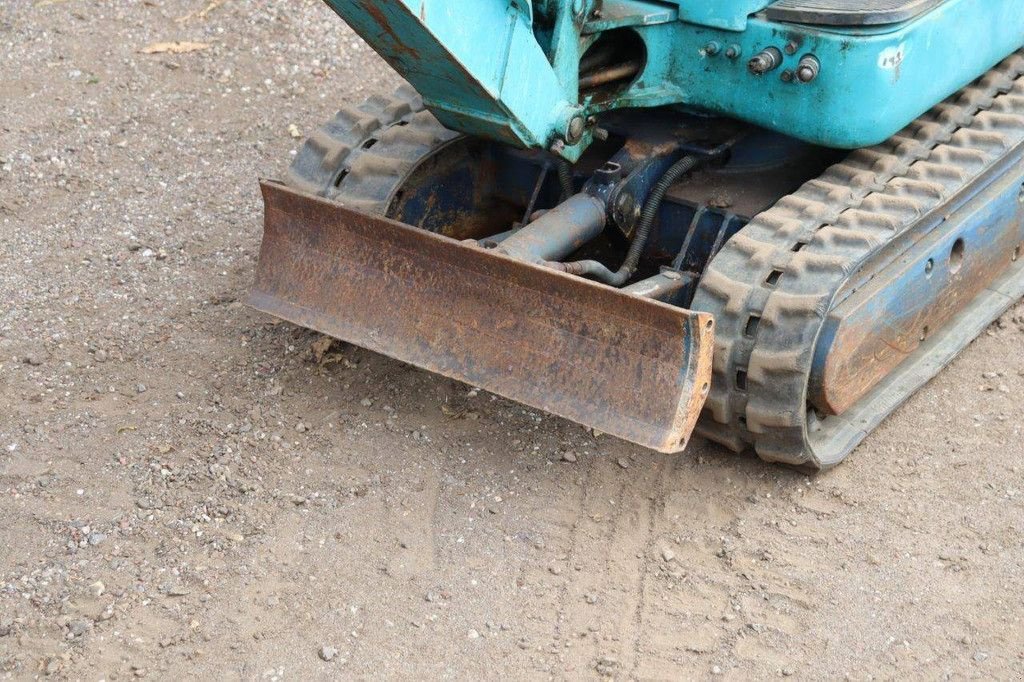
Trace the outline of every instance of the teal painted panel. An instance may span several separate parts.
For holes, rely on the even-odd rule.
[[[951,0],[909,22],[870,29],[846,29],[775,23],[747,14],[770,4],[764,0],[653,2],[642,0],[604,0],[599,13],[590,0],[548,0],[531,4],[526,0],[324,0],[419,91],[441,121],[452,128],[522,146],[545,148],[565,136],[570,119],[618,108],[681,105],[732,117],[821,145],[852,148],[878,143],[1024,45],[1024,17],[1019,0]],[[637,33],[646,45],[647,57],[643,72],[619,93],[579,103],[577,74],[581,50],[598,36],[582,35],[606,26]],[[769,46],[780,50],[781,65],[767,74],[754,76],[747,67],[749,58]],[[813,54],[821,68],[815,80],[801,84],[792,76],[801,58]],[[559,153],[574,161],[591,141],[589,129],[578,144],[567,144]],[[678,21],[665,11],[678,7]]]

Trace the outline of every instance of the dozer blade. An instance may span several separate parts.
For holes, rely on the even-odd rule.
[[[254,288],[248,301],[255,309],[665,453],[683,449],[709,390],[713,338],[712,317],[629,294],[380,217],[368,215],[271,182],[264,182],[265,228]]]

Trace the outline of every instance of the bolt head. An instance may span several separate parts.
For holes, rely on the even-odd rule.
[[[582,116],[576,115],[571,118],[567,127],[566,134],[566,141],[570,144],[576,144],[581,140],[585,130],[586,125],[585,120]]]

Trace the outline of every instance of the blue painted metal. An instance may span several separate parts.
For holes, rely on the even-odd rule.
[[[681,18],[690,23],[736,31],[742,30],[746,27],[748,16],[770,5],[773,0],[713,0],[701,2],[695,2],[691,0],[678,0],[674,3],[678,5]]]
[[[592,127],[579,124],[611,109],[683,105],[734,117],[820,145],[852,149],[883,141],[940,100],[947,97],[1024,44],[1024,15],[1017,0],[947,0],[935,9],[905,23],[871,28],[838,28],[776,23],[753,13],[770,3],[765,0],[659,2],[644,0],[580,0],[324,0],[415,86],[441,121],[448,127],[529,148],[550,148],[575,162],[592,140]],[[645,55],[632,55],[640,72],[615,84],[580,93],[578,71],[582,54],[606,31],[632,31],[641,39]],[[783,63],[768,73],[757,77],[747,68],[748,59],[765,48],[778,48]],[[814,81],[802,84],[794,75],[800,59],[812,54],[822,66]]]
[[[894,255],[886,268],[865,267],[871,278],[859,287],[852,287],[847,297],[831,311],[816,345],[810,383],[810,398],[822,413],[841,414],[850,406],[849,397],[859,395],[851,387],[865,382],[864,390],[893,366],[911,355],[956,314],[967,307],[1020,259],[1024,236],[1024,170],[1020,148],[1004,160],[1003,167],[989,180],[960,197],[948,214],[921,228],[924,234],[916,235],[904,253]]]
[[[842,148],[857,148],[882,142],[939,101],[952,94],[1024,44],[1024,15],[1017,0],[990,0],[982,6],[970,0],[950,0],[928,13],[900,25],[847,30],[780,24],[753,16],[742,33],[675,22],[636,29],[648,48],[647,68],[627,90],[610,102],[583,102],[589,112],[602,107],[645,106],[680,103],[740,119],[817,144]],[[763,76],[754,76],[747,68],[748,59],[767,47],[775,47],[783,54],[782,65]],[[810,83],[801,83],[793,76],[800,59],[808,54],[816,57],[822,66],[817,77]]]

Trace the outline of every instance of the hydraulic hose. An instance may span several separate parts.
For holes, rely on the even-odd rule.
[[[569,164],[563,160],[557,163],[557,174],[561,190],[561,194],[560,201],[565,201],[574,194],[572,170]]]
[[[547,266],[570,274],[590,276],[609,285],[620,287],[628,281],[635,273],[652,229],[655,218],[667,191],[679,178],[693,170],[698,164],[698,158],[690,155],[686,155],[670,167],[654,186],[648,196],[627,254],[620,268],[613,272],[600,262],[593,260],[586,260],[563,263],[557,262],[546,262]]]

